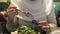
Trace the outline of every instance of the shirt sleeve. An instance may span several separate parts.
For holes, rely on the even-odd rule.
[[[51,28],[53,28],[57,27],[56,17],[55,14],[54,9],[53,2],[48,2],[50,3],[50,7],[47,7],[50,9],[46,10],[50,13],[47,14],[47,20]]]
[[[52,10],[50,14],[47,16],[47,20],[48,20],[50,26],[52,27],[56,27],[57,25],[56,21],[56,17],[53,10]]]

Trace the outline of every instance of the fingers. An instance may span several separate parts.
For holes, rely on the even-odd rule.
[[[50,29],[43,29],[44,31],[49,32],[50,32]]]
[[[49,26],[42,26],[42,28],[46,28],[49,29],[51,27]]]
[[[46,25],[48,26],[42,26],[42,30],[48,32],[50,32],[50,26]]]

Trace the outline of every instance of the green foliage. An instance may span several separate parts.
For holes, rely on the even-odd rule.
[[[10,3],[11,2],[0,2],[0,11],[6,10],[8,7]]]
[[[60,2],[54,2],[55,6],[55,13],[57,16],[57,14],[60,9]]]
[[[22,25],[21,27],[16,30],[21,34],[37,34],[37,32],[33,29],[31,27],[25,26]]]

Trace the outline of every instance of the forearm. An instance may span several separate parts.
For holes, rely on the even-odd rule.
[[[56,28],[57,27],[56,16],[55,15],[54,8],[53,8],[50,13],[47,17],[48,22],[51,28]]]
[[[8,31],[12,31],[16,30],[16,27],[14,23],[14,18],[8,18],[7,21],[8,21],[6,26],[8,30]]]
[[[48,18],[48,22],[50,26],[50,27],[55,28],[53,27],[57,27],[56,17],[52,15],[53,16]]]
[[[48,18],[48,22],[50,26],[51,27],[57,27],[56,17],[54,13],[52,13],[48,16],[47,20]],[[53,11],[52,10],[52,12],[53,12]]]
[[[8,17],[8,22],[13,23],[14,23],[14,18],[13,17],[11,18]]]
[[[55,15],[51,15],[53,16],[48,17],[48,22],[51,28],[52,27],[57,27],[57,24]]]
[[[52,28],[57,27],[56,17],[55,14],[54,7],[53,0],[51,0],[50,5],[51,6],[46,8],[50,8],[46,11],[48,12],[47,16],[47,20],[50,26],[50,27],[54,27]],[[48,6],[49,6],[49,5],[48,4]]]

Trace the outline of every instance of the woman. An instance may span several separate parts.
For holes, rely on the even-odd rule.
[[[24,11],[28,11],[29,13],[32,14],[34,18],[33,19],[31,19],[27,17],[21,13],[19,13],[19,16],[23,17],[21,18],[22,19],[22,25],[24,23],[24,24],[28,22],[25,22],[25,21],[32,21],[32,20],[36,20],[38,23],[41,23],[41,21],[46,21],[46,23],[49,23],[46,25],[52,29],[53,28],[53,29],[56,28],[57,26],[56,26],[57,24],[56,24],[56,18],[54,12],[53,0],[11,0],[12,4],[13,4],[18,7],[17,8],[24,12]],[[43,30],[46,27],[46,29],[49,29],[49,28],[47,28],[46,26],[42,26],[43,27]],[[21,24],[21,22],[19,22]],[[24,20],[26,20],[24,21]],[[39,24],[39,25],[41,25]],[[42,23],[43,23],[43,22]]]

